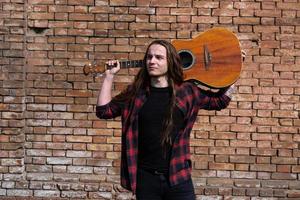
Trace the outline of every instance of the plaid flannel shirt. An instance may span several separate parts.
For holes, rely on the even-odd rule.
[[[231,99],[225,95],[224,91],[214,93],[201,90],[194,84],[189,82],[185,82],[176,88],[176,106],[182,111],[184,118],[184,125],[182,130],[180,130],[173,144],[169,167],[169,181],[171,186],[178,184],[190,178],[191,174],[191,166],[189,146],[189,140],[191,131],[199,109],[214,110],[220,110],[227,107]],[[96,114],[98,118],[105,119],[110,119],[121,115],[122,127],[122,135],[121,166],[121,185],[134,193],[136,192],[136,182],[138,150],[138,113],[146,100],[149,92],[149,86],[146,90],[139,91],[135,99],[130,102],[117,102],[114,97],[108,104],[100,106],[96,106]],[[127,95],[124,92],[118,95]]]

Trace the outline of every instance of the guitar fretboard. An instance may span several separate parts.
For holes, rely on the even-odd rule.
[[[120,61],[120,67],[123,68],[135,68],[142,67],[143,60],[131,60],[129,61]]]

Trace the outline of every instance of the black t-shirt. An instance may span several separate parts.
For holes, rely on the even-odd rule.
[[[169,161],[171,150],[171,145],[165,150],[161,145],[161,132],[164,120],[168,107],[170,99],[170,87],[160,88],[150,87],[150,94],[147,100],[139,112],[138,121],[139,121],[138,152],[138,163],[139,167],[144,168],[156,169],[158,170],[167,171],[169,167]],[[174,126],[172,136],[173,142],[178,132],[183,124],[183,115],[179,108],[175,107],[173,114],[173,122]]]

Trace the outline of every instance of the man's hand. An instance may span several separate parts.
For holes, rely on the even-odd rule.
[[[110,60],[106,62],[107,68],[107,70],[105,72],[106,77],[114,76],[115,74],[119,72],[120,68],[120,64],[118,60]]]

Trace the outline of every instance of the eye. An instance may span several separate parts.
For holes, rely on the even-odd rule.
[[[153,56],[149,54],[148,54],[146,58],[147,60],[151,60]]]
[[[163,56],[159,55],[158,56],[157,54],[156,59],[160,60],[164,58]]]

